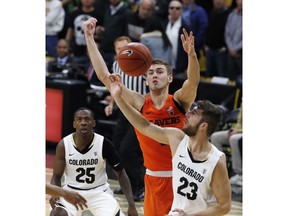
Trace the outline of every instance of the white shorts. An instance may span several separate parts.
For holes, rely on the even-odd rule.
[[[121,216],[125,215],[121,212],[120,207],[116,199],[114,198],[112,190],[110,188],[108,183],[104,185],[90,190],[77,190],[73,189],[68,186],[64,186],[63,188],[69,190],[77,192],[81,195],[87,200],[87,204],[88,208],[81,210],[78,206],[78,212],[74,205],[71,204],[61,197],[60,198],[59,202],[61,205],[57,206],[66,210],[67,211],[69,216],[114,216],[118,215]]]

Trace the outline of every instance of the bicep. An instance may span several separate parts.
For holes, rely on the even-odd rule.
[[[226,164],[226,160],[225,155],[222,155],[217,164],[214,170],[212,177],[211,186],[213,193],[216,198],[218,204],[223,205],[230,205],[231,203],[231,186],[229,180],[227,168]]]
[[[59,178],[61,178],[64,172],[65,166],[65,151],[64,142],[61,140],[57,145],[55,154],[53,170],[53,176]]]

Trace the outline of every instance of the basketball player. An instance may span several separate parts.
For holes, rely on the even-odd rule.
[[[225,154],[217,149],[213,144],[209,142],[209,137],[216,128],[221,116],[221,109],[208,101],[198,101],[196,107],[186,113],[186,117],[182,130],[174,127],[160,127],[150,122],[146,119],[136,110],[121,97],[121,78],[116,75],[111,75],[110,79],[112,83],[111,88],[111,92],[118,106],[132,125],[144,135],[152,138],[160,143],[169,145],[172,153],[173,175],[173,191],[174,197],[172,207],[168,215],[179,215],[178,213],[185,215],[209,215],[218,216],[226,214],[230,211],[231,205],[231,190],[226,163]]]
[[[146,82],[149,88],[149,97],[144,96],[123,86],[122,95],[124,99],[150,121],[163,127],[175,127],[182,128],[185,114],[189,109],[195,99],[200,77],[200,68],[194,48],[194,37],[191,31],[189,34],[183,28],[183,34],[181,35],[182,45],[188,56],[187,80],[183,84],[182,88],[178,90],[172,95],[169,94],[169,84],[173,81],[172,67],[162,60],[157,60],[153,61],[151,67],[146,73]],[[162,216],[168,213],[171,208],[173,199],[172,180],[172,162],[171,152],[170,147],[145,136],[136,130],[137,137],[143,154],[144,162],[146,169],[146,173],[144,177],[145,192],[144,203],[144,214],[148,216]],[[97,21],[95,18],[91,18],[84,22],[84,32],[88,50],[93,66],[98,77],[105,85],[110,92],[111,89],[109,78],[110,73],[98,49],[93,37],[95,30]]]
[[[48,184],[46,184],[46,194],[50,194],[48,195],[63,197],[65,200],[74,205],[77,210],[78,210],[78,205],[83,211],[85,206],[86,207],[88,207],[86,203],[87,202],[85,198],[80,195],[79,194],[79,193],[72,191],[63,189],[63,188],[54,185]]]
[[[66,181],[63,188],[69,190],[77,192],[86,199],[88,208],[84,210],[78,210],[63,198],[51,197],[50,202],[52,209],[50,216],[60,215],[79,216],[85,211],[86,215],[109,216],[118,216],[123,214],[117,201],[113,196],[113,193],[107,181],[106,166],[106,160],[114,170],[117,176],[120,185],[128,201],[128,215],[138,216],[133,198],[130,182],[117,154],[116,153],[111,142],[102,136],[93,132],[96,122],[94,118],[94,114],[89,108],[81,107],[74,114],[73,128],[75,128],[75,132],[63,138],[57,145],[56,150],[53,173],[51,184],[61,187],[61,179],[64,173]]]

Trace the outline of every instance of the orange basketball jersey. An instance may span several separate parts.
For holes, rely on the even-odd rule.
[[[164,106],[160,110],[156,109],[150,97],[146,98],[146,99],[141,110],[142,115],[151,122],[162,127],[171,127],[182,128],[185,116],[185,111],[173,100],[173,95],[169,95]],[[162,144],[146,136],[141,134],[138,130],[135,129],[140,145],[141,149],[143,153],[144,161],[144,166],[148,169],[152,171],[168,171],[172,170],[172,157],[170,147],[169,145]]]

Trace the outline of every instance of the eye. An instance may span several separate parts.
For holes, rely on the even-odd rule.
[[[149,75],[153,75],[153,71],[148,71],[147,75],[148,74]]]

